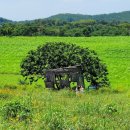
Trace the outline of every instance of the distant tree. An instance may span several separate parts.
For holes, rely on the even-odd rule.
[[[38,50],[32,50],[28,52],[28,54],[21,64],[21,74],[26,78],[24,79],[29,79],[31,83],[38,80],[40,78],[44,79],[45,71],[45,70],[58,68],[72,66],[79,64],[80,64],[82,68],[83,74],[87,81],[91,83],[90,84],[94,85],[98,87],[107,86],[109,85],[109,81],[107,77],[108,73],[107,69],[105,64],[102,63],[95,52],[90,50],[87,48],[82,48],[79,46],[74,45],[76,44],[67,44],[60,42],[58,43],[47,43],[42,46],[40,46],[36,49]]]
[[[14,33],[13,32],[14,25],[10,23],[6,23],[2,25],[1,31],[1,35],[6,36],[10,36]]]
[[[119,36],[123,35],[127,36],[130,35],[130,23],[124,22],[115,21],[107,22],[103,20],[98,21],[92,20],[82,20],[70,22],[56,19],[55,20],[43,19],[45,20],[40,19],[39,20],[29,21],[19,22],[7,23],[9,22],[0,25],[0,36],[43,36],[41,35],[48,36],[71,36],[75,37],[82,36]],[[75,17],[75,21],[77,19],[76,15]],[[69,16],[68,19],[70,19]]]
[[[86,35],[87,37],[91,36],[91,33],[93,30],[91,26],[87,26],[87,27],[83,29],[83,33],[85,37]]]

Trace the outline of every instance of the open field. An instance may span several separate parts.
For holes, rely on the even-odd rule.
[[[69,43],[74,43],[83,47],[88,47],[91,49],[95,50],[98,54],[100,58],[104,62],[105,62],[108,68],[109,72],[109,76],[112,88],[113,87],[118,87],[116,86],[125,87],[129,88],[130,82],[130,37],[96,37],[84,38],[80,37],[78,38],[66,37],[68,38],[62,37],[0,37],[0,82],[1,86],[7,84],[17,84],[20,77],[19,73],[20,71],[20,64],[22,60],[26,55],[28,51],[32,49],[36,49],[39,45],[43,44],[46,42],[54,42],[61,41]]]
[[[62,90],[57,92],[44,90],[43,88],[31,88],[27,87],[21,87],[13,89],[9,88],[0,89],[0,105],[1,103],[0,110],[0,129],[3,130],[56,130],[60,130],[64,129],[68,130],[72,129],[73,130],[130,130],[130,92],[121,93],[121,92],[117,93],[116,91],[110,92],[110,90],[94,92],[86,93],[77,95],[73,92],[68,90]],[[9,113],[11,110],[5,111],[3,106],[7,105],[7,104],[12,103],[16,103],[19,102],[30,110],[29,113],[23,111],[18,113],[16,117],[10,117]],[[10,109],[16,109],[16,105],[15,107],[8,105]],[[23,117],[20,120],[19,117]]]
[[[0,130],[47,130],[60,130],[64,129],[71,130],[129,130],[130,128],[130,75],[130,37],[92,37],[88,38],[56,37],[0,37],[0,105]],[[32,86],[23,85],[19,85],[19,79],[21,79],[20,73],[20,62],[26,55],[29,50],[35,49],[40,45],[51,41],[55,42],[60,41],[70,43],[74,43],[83,47],[88,47],[96,51],[103,62],[107,64],[111,86],[112,89],[108,88],[103,88],[98,91],[86,92],[76,95],[76,93],[70,90],[52,91],[46,90],[43,85],[35,84]],[[16,112],[18,108],[20,111]]]

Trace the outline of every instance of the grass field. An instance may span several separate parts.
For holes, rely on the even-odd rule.
[[[88,38],[56,37],[0,37],[0,105],[0,130],[53,130],[60,130],[64,129],[71,130],[129,130],[130,128],[130,75],[130,37],[92,37]],[[20,72],[20,62],[26,55],[29,50],[35,49],[40,45],[51,41],[55,42],[60,41],[70,43],[74,43],[80,46],[84,47],[88,47],[96,51],[102,61],[107,65],[109,73],[109,77],[111,84],[112,89],[106,88],[101,89],[95,92],[94,91],[76,95],[76,93],[69,90],[55,91],[50,91],[45,89],[44,87],[37,84],[33,85],[34,86],[19,85],[19,79],[21,79]],[[17,108],[21,110],[17,112]]]
[[[63,90],[56,92],[44,90],[43,88],[35,88],[23,87],[15,89],[11,89],[6,87],[6,89],[0,89],[0,105],[1,103],[0,110],[0,129],[3,130],[130,130],[130,92],[111,92],[108,90],[104,91],[92,92],[76,95],[74,92],[67,90]],[[11,117],[9,113],[12,109],[16,110],[16,106],[8,105],[9,110],[3,110],[4,106],[10,103],[14,103],[19,102],[30,110],[30,114],[23,111],[18,113],[16,117]],[[20,116],[25,117],[19,119]],[[9,119],[4,118],[6,117],[10,117]]]
[[[130,37],[100,37],[80,38],[73,38],[69,37],[65,38],[55,37],[0,37],[0,83],[1,85],[8,84],[17,84],[18,80],[20,77],[19,73],[20,71],[20,64],[22,60],[26,55],[28,51],[32,49],[36,49],[37,47],[38,46],[47,42],[56,42],[61,41],[69,43],[74,43],[83,47],[88,47],[91,49],[95,50],[98,54],[100,58],[107,65],[109,72],[109,77],[111,82],[111,86],[114,87],[118,86],[123,87],[129,87],[130,83]]]

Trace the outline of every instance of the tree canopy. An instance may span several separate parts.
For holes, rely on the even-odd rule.
[[[21,73],[25,78],[30,80],[30,82],[36,81],[40,78],[44,79],[45,73],[46,70],[50,69],[54,69],[64,67],[72,66],[77,65],[81,65],[83,74],[87,82],[90,82],[90,84],[98,86],[98,87],[107,86],[109,85],[109,81],[107,77],[108,73],[106,65],[103,63],[101,61],[98,57],[95,51],[91,50],[90,50],[87,48],[83,48],[74,44],[68,44],[61,42],[52,43],[54,42],[50,43],[47,43],[41,46],[40,46],[35,50],[33,50],[29,51],[27,55],[21,64]]]
[[[43,20],[36,20],[32,21],[11,23],[7,23],[0,25],[0,36],[67,36],[75,37],[82,36],[86,37],[95,36],[129,36],[130,34],[130,23],[126,22],[113,21],[111,22],[102,21],[88,20],[83,20],[71,22],[59,20],[50,20],[47,19]]]

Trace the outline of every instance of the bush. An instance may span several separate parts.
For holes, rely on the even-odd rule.
[[[105,113],[110,114],[118,113],[117,112],[117,108],[115,104],[109,104],[105,106]]]
[[[26,120],[31,120],[31,115],[32,117],[31,112],[31,110],[27,107],[19,102],[14,102],[12,103],[8,103],[4,105],[2,111],[3,109],[3,116],[5,120],[11,120],[26,121],[24,120],[28,121]]]
[[[26,80],[19,79],[19,85],[28,85],[30,84],[25,81]]]

